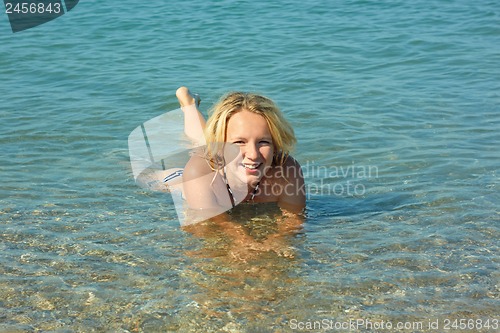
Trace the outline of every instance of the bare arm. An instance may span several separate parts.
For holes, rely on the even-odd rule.
[[[202,157],[197,155],[193,155],[185,166],[183,176],[183,190],[186,201],[189,208],[189,214],[195,221],[205,220],[221,214],[232,208],[231,202],[224,183],[219,174],[211,169],[206,160]]]

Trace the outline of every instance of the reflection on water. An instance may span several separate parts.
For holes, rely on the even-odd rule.
[[[280,304],[299,292],[299,286],[304,284],[296,273],[301,260],[296,248],[304,218],[296,216],[283,216],[275,204],[242,205],[235,208],[229,213],[200,224],[186,227],[185,230],[202,239],[202,246],[186,254],[191,258],[196,258],[186,271],[197,291],[193,296],[193,306],[206,316],[212,320],[218,318],[226,322],[225,328],[239,331],[245,328],[252,327],[271,317],[276,317]],[[270,329],[268,322],[263,328]],[[206,328],[205,324],[197,329]]]
[[[239,331],[263,321],[262,327],[269,328],[269,322],[263,320],[272,317],[281,318],[280,304],[290,298],[301,283],[298,273],[300,257],[296,250],[303,220],[283,217],[275,205],[249,205],[233,210],[228,219],[215,219],[180,230],[172,207],[150,216],[147,222],[135,220],[129,211],[74,216],[59,207],[48,207],[44,210],[27,211],[4,209],[0,212],[5,221],[0,237],[2,250],[11,256],[0,256],[0,331],[55,331],[68,328],[75,331],[122,331],[137,332],[166,331],[196,332]],[[148,195],[147,200],[155,200]],[[279,319],[275,324],[282,325]]]
[[[3,221],[0,237],[0,249],[9,255],[0,256],[0,331],[16,330],[25,332],[52,331],[176,332],[290,332],[292,323],[325,320],[360,320],[426,323],[430,320],[495,318],[498,309],[497,218],[484,214],[476,223],[467,215],[444,221],[440,212],[425,213],[405,195],[398,199],[388,196],[385,204],[380,195],[355,198],[312,197],[305,221],[283,217],[274,205],[247,205],[234,210],[226,219],[217,219],[179,229],[173,205],[165,205],[163,196],[138,192],[134,199],[140,215],[127,209],[106,210],[104,206],[97,207],[99,212],[81,213],[75,206],[67,209],[53,205],[32,211],[5,208],[0,211]],[[440,207],[437,198],[427,204]],[[423,326],[422,332],[434,331]],[[333,209],[325,210],[328,201]]]

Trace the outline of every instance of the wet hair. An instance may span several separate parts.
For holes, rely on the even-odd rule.
[[[240,92],[230,92],[222,97],[212,108],[209,112],[209,118],[206,125],[205,132],[208,157],[215,165],[219,164],[217,155],[222,151],[224,142],[226,141],[227,125],[230,118],[235,114],[244,110],[260,115],[266,120],[271,134],[274,148],[273,165],[282,165],[285,161],[296,142],[295,135],[293,129],[275,103],[270,99],[264,96],[252,93]]]

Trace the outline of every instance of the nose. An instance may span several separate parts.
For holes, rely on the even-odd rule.
[[[255,144],[249,143],[245,146],[244,155],[245,157],[252,160],[256,160],[259,156],[259,149],[257,145]]]

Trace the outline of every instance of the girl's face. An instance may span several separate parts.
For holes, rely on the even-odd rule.
[[[226,158],[230,172],[235,174],[242,181],[253,187],[258,183],[266,171],[272,164],[274,152],[274,148],[271,134],[267,122],[263,116],[244,110],[233,115],[229,120],[227,124],[226,135],[226,142],[227,142],[239,148],[239,155],[235,158]]]

